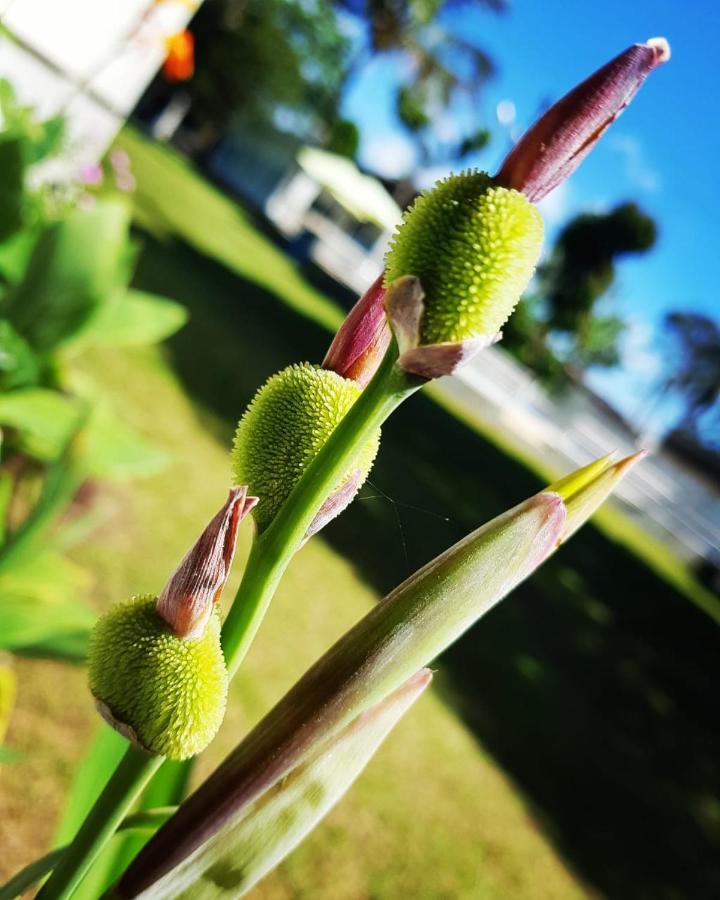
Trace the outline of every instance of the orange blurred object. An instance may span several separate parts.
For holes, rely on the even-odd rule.
[[[167,55],[163,65],[163,75],[169,82],[186,81],[194,75],[194,38],[190,30],[184,30],[166,38]]]

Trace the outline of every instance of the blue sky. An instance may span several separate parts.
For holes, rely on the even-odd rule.
[[[720,317],[720,248],[717,220],[720,203],[720,181],[717,171],[720,137],[720,103],[718,99],[718,47],[720,43],[720,8],[714,0],[609,0],[599,4],[553,0],[511,0],[507,14],[497,16],[470,5],[445,17],[445,21],[490,52],[499,69],[484,95],[484,110],[497,135],[487,150],[469,161],[493,172],[508,148],[509,134],[497,123],[495,112],[498,102],[509,99],[516,107],[515,128],[521,131],[533,121],[542,104],[555,99],[631,43],[659,35],[667,37],[673,50],[670,62],[652,74],[635,99],[570,180],[543,203],[549,235],[571,215],[589,209],[605,209],[632,198],[657,219],[660,233],[657,245],[648,255],[622,260],[607,308],[623,316],[630,324],[623,341],[623,366],[619,371],[590,373],[590,382],[632,419],[642,412],[663,365],[660,326],[666,310],[688,309]],[[362,126],[361,162],[397,175],[411,162],[412,154],[393,115],[393,87],[405,72],[402,58],[387,58],[371,64],[348,88],[343,112]],[[452,129],[464,116],[460,108],[443,126]],[[661,408],[661,416],[673,415],[669,404]],[[444,172],[424,173],[427,181]]]

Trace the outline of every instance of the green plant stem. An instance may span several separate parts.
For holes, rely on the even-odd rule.
[[[351,468],[354,458],[373,433],[405,398],[421,387],[424,382],[409,378],[396,367],[397,347],[393,341],[376,374],[309,466],[271,524],[255,541],[238,592],[222,629],[222,643],[230,677],[235,674],[254,639],[277,586],[288,564],[304,540],[309,527],[322,505]],[[48,881],[38,896],[44,900],[59,900],[70,897],[107,841],[117,828],[132,803],[163,761],[161,757],[150,757],[131,746]]]
[[[15,900],[50,873],[68,849],[67,845],[57,848],[25,867],[10,880],[0,887],[0,900]],[[177,807],[161,807],[133,814],[124,819],[117,830],[117,834],[125,833],[155,831],[174,813]]]
[[[0,556],[0,570],[12,564],[16,557],[22,554],[43,539],[49,529],[70,503],[86,477],[85,469],[78,457],[77,445],[87,417],[85,413],[62,454],[48,469],[44,479],[40,496],[26,520],[7,538]]]
[[[37,896],[43,900],[64,900],[72,895],[97,856],[121,823],[131,806],[165,758],[151,755],[130,744],[119,764],[84,821],[82,826],[53,871],[52,875]]]
[[[288,564],[305,539],[308,528],[324,502],[351,469],[353,459],[373,433],[406,397],[422,386],[422,381],[410,379],[396,366],[397,348],[393,341],[374,377],[313,460],[269,527],[256,538],[237,593],[222,630],[222,644],[230,677],[235,674],[253,641],[278,584]]]

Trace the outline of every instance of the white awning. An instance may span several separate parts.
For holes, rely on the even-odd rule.
[[[401,219],[401,209],[379,181],[371,176],[363,174],[352,161],[347,158],[315,148],[306,146],[299,151],[297,158],[298,163],[305,172],[333,196],[335,200],[356,218],[361,221],[373,222],[385,230],[393,230]]]

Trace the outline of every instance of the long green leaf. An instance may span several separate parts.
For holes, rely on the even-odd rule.
[[[70,439],[79,422],[81,411],[80,404],[56,391],[40,388],[27,388],[0,395],[0,424],[17,430],[19,434],[18,441],[22,450],[32,456],[42,461],[49,461],[58,457]]]
[[[0,549],[6,539],[8,524],[8,516],[14,488],[14,477],[8,472],[4,470],[0,472]]]
[[[160,808],[174,811],[186,795],[191,760],[180,762],[167,760],[156,774],[141,798],[136,813],[127,820],[131,823],[143,822],[143,816],[149,816],[146,828],[125,829],[109,842],[73,895],[75,900],[97,900],[120,876],[149,840],[156,829],[170,816],[168,812],[161,821],[154,811]]]
[[[86,475],[83,465],[83,453],[78,451],[85,414],[82,410],[77,428],[61,456],[47,468],[39,498],[24,521],[12,532],[0,555],[0,573],[19,569],[23,564],[32,565],[35,553],[52,549],[48,541],[50,531],[69,504]]]
[[[82,568],[50,549],[33,553],[32,558],[18,557],[15,565],[0,570],[0,649],[63,657],[82,657],[89,632],[97,615],[82,601],[91,583],[90,577]]]
[[[229,900],[242,896],[294,849],[340,799],[360,774],[390,731],[431,682],[432,674],[425,668],[388,697],[359,716],[336,736],[323,743],[284,779],[248,806],[244,814],[219,831],[195,853],[141,896],[154,900]]]
[[[96,733],[82,764],[78,769],[66,799],[62,815],[55,835],[54,842],[56,846],[64,845],[72,839],[127,748],[127,741],[109,726],[102,724]]]
[[[4,391],[36,384],[40,376],[40,361],[36,354],[27,342],[19,335],[8,321],[0,319],[0,390]]]
[[[66,847],[60,847],[51,851],[39,860],[35,861],[26,867],[4,885],[0,887],[0,900],[16,900],[51,872],[62,856],[65,851]],[[150,836],[172,813],[175,807],[166,807],[129,816],[119,827],[118,832],[111,841],[111,845],[125,839],[129,833],[135,832]],[[100,895],[96,893],[95,900]]]
[[[188,316],[187,310],[181,304],[163,297],[136,290],[129,290],[115,302],[104,309],[85,332],[81,340],[81,345],[90,344],[126,346],[149,344],[161,341],[173,334],[187,322]]]
[[[108,726],[102,725],[95,737],[70,789],[55,839],[56,845],[68,843],[74,836],[127,748],[127,741]],[[152,830],[146,830],[142,833],[120,835],[109,843],[76,892],[76,900],[96,900],[118,877],[151,836]],[[186,787],[186,770],[181,764],[165,763],[143,796],[139,805],[139,816],[159,807],[174,807],[183,799]]]
[[[4,314],[38,352],[49,352],[78,336],[92,321],[102,307],[115,301],[119,291],[123,290],[129,273],[128,268],[130,211],[126,203],[107,201],[88,211],[76,209],[64,219],[48,226],[34,246],[23,280],[7,293],[4,303]]]
[[[42,230],[41,226],[36,223],[30,226],[25,226],[10,237],[0,242],[0,281],[12,285],[21,281],[26,270],[35,244]]]
[[[63,848],[59,848],[30,864],[0,888],[0,900],[17,900],[35,884],[49,874],[62,856]]]
[[[82,450],[85,467],[88,476],[101,479],[121,481],[155,474],[166,466],[169,460],[168,455],[149,440],[116,417],[110,408],[103,404],[98,404],[83,435]]]
[[[23,141],[21,137],[10,135],[0,135],[0,241],[7,239],[21,228],[23,221],[23,200],[24,160]]]

